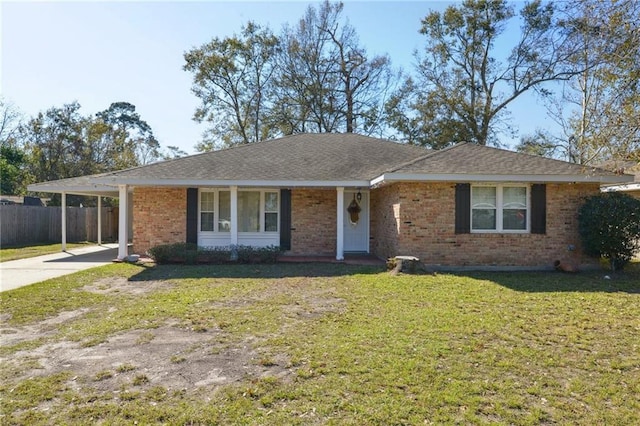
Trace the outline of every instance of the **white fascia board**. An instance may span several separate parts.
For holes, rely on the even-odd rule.
[[[102,184],[115,185],[123,184],[141,187],[142,186],[159,187],[225,187],[229,186],[248,187],[284,187],[288,188],[295,187],[354,187],[369,188],[369,181],[365,180],[347,181],[306,181],[284,180],[211,180],[185,179],[150,179],[128,178],[100,177],[93,180]]]
[[[640,183],[632,183],[628,184],[614,185],[602,187],[601,190],[603,192],[630,191],[640,191]]]
[[[374,179],[370,182],[372,186],[385,182],[412,181],[464,182],[525,182],[530,183],[534,182],[581,183],[618,183],[627,182],[633,180],[633,176],[629,175],[603,176],[577,175],[547,175],[543,174],[537,175],[496,175],[474,174],[431,174],[409,173],[387,173]]]
[[[112,196],[114,193],[117,197],[118,192],[116,187],[103,185],[49,185],[45,184],[32,184],[27,186],[27,191],[50,193],[63,193],[79,195],[95,195]]]

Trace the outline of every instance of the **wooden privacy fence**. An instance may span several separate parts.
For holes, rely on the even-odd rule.
[[[61,225],[62,207],[48,207],[17,205],[0,205],[0,245],[5,246],[61,241]],[[97,207],[66,207],[66,226],[68,242],[88,241],[97,241]],[[118,237],[118,207],[102,207],[102,242],[116,241]]]

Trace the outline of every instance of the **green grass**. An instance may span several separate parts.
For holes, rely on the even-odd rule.
[[[87,271],[1,294],[3,311],[12,327],[27,326],[65,311],[88,307],[88,314],[60,326],[55,335],[32,344],[63,340],[97,343],[125,330],[150,330],[171,321],[194,331],[219,330],[219,338],[230,347],[251,341],[258,356],[254,362],[266,368],[285,360],[292,374],[286,378],[266,376],[216,388],[172,390],[150,380],[140,371],[115,395],[96,386],[109,378],[110,370],[91,377],[78,390],[69,384],[69,376],[82,376],[79,371],[20,380],[13,370],[1,374],[0,392],[2,424],[152,424],[553,424],[637,424],[640,417],[640,277],[638,265],[604,280],[605,271],[572,275],[553,273],[490,273],[395,276],[369,268],[338,265],[270,265],[199,267],[146,267],[118,264]],[[106,277],[126,277],[135,282],[173,283],[142,295],[86,293],[80,287]],[[143,331],[138,345],[152,344],[152,334]],[[7,358],[18,349],[5,346],[1,354]],[[181,354],[170,362],[188,365]],[[135,368],[112,367],[119,375]]]
[[[61,242],[52,244],[48,243],[43,243],[41,244],[33,244],[17,246],[4,247],[0,248],[0,262],[3,262],[33,257],[61,252],[62,248]],[[95,243],[83,242],[81,243],[67,243],[67,248],[68,250],[81,247],[85,247],[89,245],[93,245]]]

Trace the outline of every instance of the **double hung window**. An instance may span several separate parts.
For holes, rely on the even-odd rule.
[[[214,190],[216,191],[200,191],[200,231],[207,232],[230,232],[230,191]]]
[[[529,195],[527,186],[495,185],[497,186],[471,186],[471,232],[529,232]]]

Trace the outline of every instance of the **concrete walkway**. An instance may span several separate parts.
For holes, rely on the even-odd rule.
[[[10,290],[79,271],[111,263],[117,256],[117,244],[107,244],[100,246],[92,246],[69,250],[70,251],[5,262],[0,262],[0,291]]]

